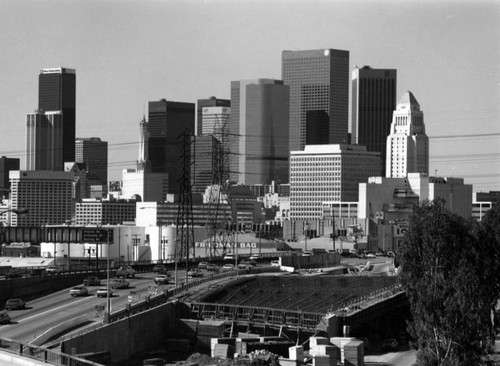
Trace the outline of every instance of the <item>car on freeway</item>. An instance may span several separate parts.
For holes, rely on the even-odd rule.
[[[107,287],[101,287],[97,290],[96,295],[98,297],[107,297],[108,295],[108,291]],[[109,297],[111,297],[113,296],[113,292],[112,289],[109,289]]]
[[[5,306],[4,305],[5,310],[21,310],[26,308],[26,302],[24,301],[20,298],[11,298],[6,301]]]
[[[376,255],[372,253],[367,253],[365,256],[365,258],[376,258]]]
[[[88,289],[84,286],[76,286],[71,289],[70,290],[70,294],[72,297],[81,296],[87,296],[88,294]]]
[[[243,260],[239,263],[242,264],[243,264],[247,266],[248,267],[253,267],[257,266],[257,262],[254,260],[249,259],[247,260]]]
[[[242,263],[238,264],[237,268],[240,270],[248,270],[252,267],[251,266],[245,263]]]
[[[274,267],[280,267],[280,262],[277,260],[273,260],[275,261],[271,261],[271,266]]]
[[[224,261],[235,261],[235,255],[233,254],[225,254],[224,259],[223,257]]]
[[[7,311],[8,310],[1,310],[0,313],[0,324],[9,324],[11,319]]]
[[[168,270],[167,269],[164,265],[158,264],[159,265],[155,265],[152,270],[153,273],[160,273],[164,274],[167,273]]]
[[[210,272],[219,272],[220,269],[218,265],[212,263],[208,263],[207,266],[206,270]]]
[[[118,279],[114,279],[110,281],[110,287],[113,289],[125,289],[130,287],[130,283],[126,280],[122,278]]]
[[[261,259],[261,256],[258,254],[253,254],[248,258],[251,260],[257,260]]]
[[[167,274],[158,274],[154,279],[155,284],[159,285],[168,284],[170,280],[170,276]]]
[[[118,268],[116,272],[116,277],[121,277],[134,278],[135,276],[136,271],[130,266],[122,266]]]
[[[387,338],[389,339],[384,339],[382,343],[382,350],[385,351],[397,351],[399,347],[399,344],[397,340],[393,338]]]
[[[202,272],[198,269],[192,269],[188,271],[188,277],[203,277],[203,272]]]
[[[222,267],[221,271],[223,272],[232,271],[235,269],[234,264],[228,264],[230,263],[226,264]]]
[[[314,254],[310,251],[304,251],[302,254],[302,256],[311,256]]]
[[[86,286],[99,286],[101,283],[100,279],[96,276],[87,276],[83,281],[83,285]]]
[[[386,254],[387,257],[395,257],[395,255],[393,251],[388,251]]]
[[[45,272],[48,274],[59,274],[63,272],[61,267],[55,266],[47,266]]]
[[[207,269],[207,267],[209,263],[205,261],[202,261],[198,263],[198,269]]]

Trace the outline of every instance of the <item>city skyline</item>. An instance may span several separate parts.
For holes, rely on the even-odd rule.
[[[500,48],[494,41],[500,34],[500,3],[493,1],[474,2],[470,1],[406,2],[328,1],[313,2],[257,1],[230,2],[226,1],[90,1],[81,3],[16,1],[0,0],[0,43],[8,50],[0,55],[3,69],[0,73],[0,115],[3,137],[0,154],[12,158],[20,158],[24,170],[25,115],[37,109],[38,72],[45,68],[68,67],[76,70],[76,137],[98,137],[109,142],[109,180],[120,180],[122,169],[135,167],[138,143],[137,124],[147,112],[147,102],[161,98],[189,103],[214,95],[229,100],[231,80],[263,78],[281,79],[281,54],[285,50],[339,49],[349,51],[349,73],[357,66],[396,69],[398,73],[397,100],[407,89],[415,94],[425,115],[425,123],[430,146],[429,175],[462,177],[478,191],[500,190]],[[47,17],[60,21],[47,23]]]

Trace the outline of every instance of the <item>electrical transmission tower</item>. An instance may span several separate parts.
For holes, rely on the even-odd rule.
[[[226,252],[228,243],[234,243],[234,234],[230,230],[232,221],[231,212],[231,206],[229,190],[229,166],[230,158],[229,149],[230,137],[228,121],[229,116],[222,116],[220,119],[217,115],[217,120],[214,128],[213,135],[217,141],[212,152],[212,163],[213,167],[212,174],[212,183],[209,200],[209,205],[207,215],[207,228],[209,240],[206,250],[206,254],[210,257],[224,256]]]
[[[175,247],[175,257],[178,261],[184,258],[186,262],[186,272],[189,258],[195,258],[194,232],[191,185],[191,167],[192,163],[191,158],[191,152],[192,136],[190,130],[186,129],[183,135],[182,174],[180,178],[180,195],[176,225],[176,235],[177,239]]]

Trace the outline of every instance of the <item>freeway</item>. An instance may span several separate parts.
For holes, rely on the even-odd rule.
[[[96,294],[97,288],[106,286],[106,279],[98,286],[88,286],[89,295],[81,297],[70,297],[69,292],[70,288],[59,291],[27,303],[25,310],[10,310],[11,324],[0,325],[0,331],[3,338],[12,339],[24,342],[29,342],[47,330],[68,320],[87,315],[88,323],[102,323],[103,313],[96,310],[96,306],[106,307],[106,298],[98,298]],[[136,277],[126,280],[131,284],[129,289],[113,289],[113,295],[110,299],[111,310],[124,307],[130,296],[133,301],[138,301],[153,293],[163,289],[154,285],[154,273],[138,273]],[[168,289],[171,285],[164,285],[164,289]]]

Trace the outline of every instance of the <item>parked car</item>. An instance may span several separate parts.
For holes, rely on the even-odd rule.
[[[47,266],[45,271],[46,271],[47,274],[59,274],[63,272],[62,268],[57,266]]]
[[[228,264],[230,263],[226,264],[222,267],[221,271],[223,272],[232,271],[235,269],[234,264]]]
[[[87,276],[83,281],[83,285],[86,286],[99,286],[101,283],[100,279],[96,276]]]
[[[235,261],[235,255],[233,254],[225,254],[224,259],[223,257],[224,261]]]
[[[271,266],[274,267],[280,267],[280,262],[277,260],[273,260],[275,261],[271,261]]]
[[[257,260],[261,259],[261,256],[258,254],[253,254],[248,258],[251,260]]]
[[[73,287],[70,291],[70,295],[73,297],[80,296],[87,296],[88,294],[88,289],[84,286],[75,286],[77,287]]]
[[[44,274],[45,273],[45,269],[39,268],[32,268],[31,270],[30,268],[29,275],[32,276],[39,276]]]
[[[167,269],[164,265],[158,264],[153,267],[152,272],[156,273],[160,273],[164,274],[167,273],[168,270]]]
[[[9,279],[10,278],[19,278],[23,276],[23,272],[21,270],[17,269],[11,269],[5,274],[5,278]]]
[[[241,263],[239,264],[238,264],[237,268],[241,270],[246,270],[251,268],[251,266],[249,264],[245,263]]]
[[[1,310],[0,313],[0,324],[9,324],[11,319],[7,311],[8,310]]]
[[[130,266],[120,266],[116,272],[116,276],[118,277],[121,277],[134,278],[135,276],[136,271]]]
[[[376,255],[372,253],[367,253],[365,256],[365,258],[376,258]]]
[[[302,254],[302,256],[312,256],[313,254],[312,252],[308,251],[304,251]]]
[[[202,272],[198,269],[192,269],[188,271],[188,277],[203,277],[203,272]]]
[[[122,278],[118,279],[114,279],[110,281],[110,287],[113,289],[124,289],[129,288],[130,284],[129,282]]]
[[[393,338],[389,338],[382,341],[382,350],[385,351],[397,351],[399,346],[399,344],[397,340]]]
[[[206,270],[210,272],[219,272],[220,268],[216,264],[210,263],[208,263],[207,266]]]
[[[8,299],[4,307],[6,311],[7,310],[16,310],[25,309],[26,307],[26,303],[20,298],[10,298],[12,299]]]
[[[107,287],[101,287],[97,290],[96,295],[98,297],[107,297],[108,295],[108,291]],[[112,289],[109,289],[109,297],[111,297],[113,296],[113,292]]]
[[[158,274],[154,279],[155,284],[159,285],[168,284],[170,279],[170,276],[166,274]]]
[[[253,267],[257,266],[257,262],[254,260],[248,259],[250,260],[244,260],[239,263],[242,264],[243,264],[247,266],[248,267]]]
[[[199,261],[198,268],[199,269],[207,269],[208,264],[209,263],[205,261],[201,261],[200,263]]]

